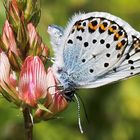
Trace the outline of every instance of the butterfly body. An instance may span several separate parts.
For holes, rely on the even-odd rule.
[[[140,48],[139,43],[140,33],[136,31],[127,23],[121,19],[117,17],[107,13],[101,12],[93,12],[91,13],[75,15],[69,23],[65,31],[60,28],[55,26],[49,27],[49,32],[51,36],[51,42],[54,49],[55,55],[55,60],[52,68],[53,68],[54,73],[66,92],[69,93],[68,96],[72,96],[75,89],[80,88],[93,88],[101,86],[123,79],[127,78],[140,73],[140,51],[139,53]],[[51,33],[52,30],[56,32]]]

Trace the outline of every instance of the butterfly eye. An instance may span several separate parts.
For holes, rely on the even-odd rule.
[[[61,73],[63,69],[62,68],[58,68],[57,71],[59,73]]]

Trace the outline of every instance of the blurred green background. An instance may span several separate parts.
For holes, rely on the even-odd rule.
[[[82,123],[85,133],[81,135],[78,128],[77,117],[77,107],[76,103],[72,102],[69,105],[68,109],[58,115],[63,119],[58,119],[46,122],[42,122],[34,126],[34,139],[37,140],[140,140],[140,85],[140,79],[138,75],[136,77],[99,88],[90,90],[82,90],[77,92],[81,97],[85,105],[89,120],[88,124],[82,109],[81,112]],[[104,11],[111,13],[118,16],[122,18],[132,25],[136,30],[140,31],[140,0],[78,0],[41,0],[42,14],[40,22],[38,26],[38,30],[44,41],[50,46],[49,41],[49,37],[47,33],[47,26],[50,24],[56,24],[65,27],[69,19],[75,12],[79,12]],[[1,95],[0,98],[0,140],[24,140],[23,134],[24,132],[23,124],[23,120],[21,112],[12,104],[8,103]],[[0,0],[0,32],[1,32],[5,17],[4,6],[3,8],[2,0]]]

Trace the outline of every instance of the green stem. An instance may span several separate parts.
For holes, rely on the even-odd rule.
[[[27,107],[23,109],[23,114],[24,120],[25,130],[26,140],[33,140],[33,124],[31,116],[31,109]]]

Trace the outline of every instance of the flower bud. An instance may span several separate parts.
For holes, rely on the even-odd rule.
[[[40,0],[5,0],[5,6],[6,10],[7,18],[9,22],[12,26],[15,32],[17,32],[18,29],[21,23],[21,21],[23,21],[27,24],[29,23],[33,23],[34,26],[38,26],[37,25],[40,19],[40,12],[41,14],[40,5]]]
[[[25,61],[22,67],[19,79],[19,96],[21,100],[22,100],[24,104],[27,104],[33,107],[36,107],[38,101],[41,99],[45,98],[47,93],[47,87],[46,85],[47,81],[46,76],[46,72],[43,64],[41,60],[38,56],[28,56],[25,60]]]
[[[46,63],[46,59],[49,54],[49,51],[46,45],[43,43],[41,38],[37,32],[33,24],[31,22],[29,25],[28,23],[27,30],[28,28],[29,42],[29,46],[30,46],[28,54],[31,55],[36,55],[40,56],[40,57],[44,63],[44,60]]]
[[[3,51],[7,51],[10,50],[17,55],[18,55],[18,51],[15,39],[13,31],[8,21],[9,20],[6,20],[4,25],[2,34],[1,41],[3,42],[3,46],[5,46],[1,48],[3,48]]]
[[[8,58],[5,53],[1,51],[0,54],[0,91],[5,98],[9,101],[13,101],[16,104],[20,103],[19,102],[18,96],[15,86],[16,88],[16,80],[14,76],[14,74],[15,73],[11,72],[10,65]]]
[[[68,103],[61,93],[61,92],[58,88],[58,82],[56,78],[54,76],[53,72],[51,68],[48,68],[47,75],[47,83],[46,83],[48,90],[46,98],[46,103],[45,101],[44,105],[50,112],[45,111],[40,109],[39,107],[35,113],[35,120],[38,121],[42,119],[45,120],[47,120],[53,117],[58,113],[61,112],[67,108],[68,104]]]
[[[27,22],[28,23],[33,23],[34,26],[37,26],[38,22],[39,22],[41,13],[40,6],[40,0],[27,0],[26,4],[26,8],[24,10],[24,15],[25,19]]]
[[[19,12],[21,12],[18,7],[17,1],[16,0],[12,0],[10,1],[5,1],[5,6],[6,10],[7,18],[10,24],[11,24],[15,31],[16,31],[20,23],[20,17],[21,13]]]
[[[6,52],[10,62],[11,66],[12,69],[17,71],[21,69],[20,68],[22,62],[19,56],[20,55],[20,51],[17,47],[16,41],[15,40],[15,36],[11,27],[8,21],[6,19],[6,22],[5,22],[2,34],[1,40],[2,44],[1,42],[0,46],[3,50],[4,51]]]

